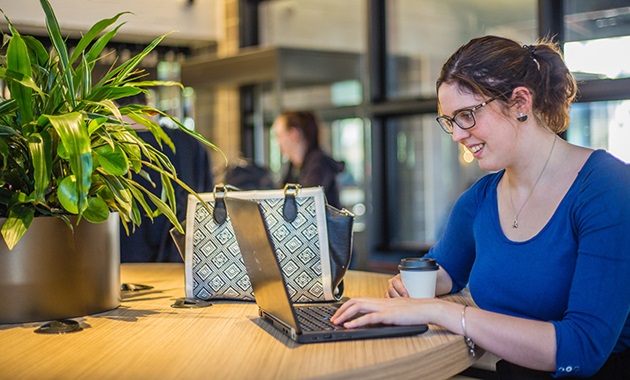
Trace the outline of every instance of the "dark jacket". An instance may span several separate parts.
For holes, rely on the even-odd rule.
[[[121,262],[182,262],[181,257],[168,231],[172,226],[170,222],[163,214],[153,219],[153,224],[148,217],[143,216],[142,224],[128,237],[122,226],[120,235]],[[178,178],[197,192],[211,192],[213,188],[213,178],[209,155],[205,146],[191,136],[180,130],[163,128],[176,147],[176,154],[165,144],[162,152],[168,156],[177,172]],[[173,182],[177,203],[177,217],[180,222],[185,220],[188,194],[185,189]],[[145,180],[139,176],[134,176],[135,179],[159,197],[161,193],[161,187],[157,173],[151,171],[151,178],[158,185],[155,189]],[[139,136],[153,146],[159,149],[153,135],[147,131],[140,131]]]
[[[344,170],[345,164],[334,160],[320,149],[315,149],[308,152],[305,157],[302,168],[298,169],[289,163],[282,180],[283,184],[290,183],[297,183],[305,187],[323,186],[325,194],[328,204],[340,208],[341,206],[339,196],[339,185],[336,176]]]

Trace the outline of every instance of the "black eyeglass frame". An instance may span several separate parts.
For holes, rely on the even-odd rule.
[[[444,132],[452,136],[454,128],[453,124],[457,125],[460,129],[464,130],[468,130],[476,126],[475,110],[476,111],[493,101],[504,95],[506,93],[501,93],[473,107],[461,109],[455,113],[453,117],[449,117],[444,115],[437,117],[436,120]],[[464,127],[459,124],[455,119],[463,112],[470,112],[473,119],[472,125],[468,127]],[[448,122],[452,128],[449,129],[447,125],[442,122]]]

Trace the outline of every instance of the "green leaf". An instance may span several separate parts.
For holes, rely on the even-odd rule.
[[[0,68],[0,78],[7,80],[10,83],[16,82],[20,84],[26,88],[36,91],[40,96],[44,97],[44,94],[31,77],[29,76],[13,70],[2,68]],[[4,103],[9,102],[8,101],[2,102]]]
[[[0,98],[0,210],[12,219],[3,228],[2,234],[8,236],[12,246],[23,236],[34,214],[57,216],[70,223],[66,215],[73,213],[86,220],[97,221],[107,217],[110,211],[118,211],[126,232],[145,220],[144,213],[150,217],[163,213],[181,232],[181,226],[176,218],[174,183],[180,184],[187,192],[195,193],[177,178],[172,164],[164,153],[148,144],[128,125],[123,122],[123,116],[127,116],[146,126],[161,144],[173,145],[163,129],[145,116],[158,111],[146,106],[117,107],[115,101],[121,97],[133,95],[155,86],[183,86],[178,82],[145,80],[148,75],[140,66],[141,62],[167,35],[157,38],[139,54],[124,62],[118,62],[95,84],[92,76],[95,66],[124,22],[119,22],[122,14],[100,21],[89,29],[73,52],[69,50],[49,0],[40,0],[45,16],[49,39],[52,45],[51,52],[34,37],[21,35],[7,19],[11,36],[6,36],[5,56],[0,57],[0,80],[11,90],[11,98]],[[160,176],[163,191],[161,199],[151,192],[153,183],[143,186],[132,180],[130,169],[144,177],[150,168],[155,181]],[[199,135],[182,128],[205,144],[214,147]]]
[[[162,188],[162,197],[168,200],[169,204],[173,205],[173,208],[177,207],[176,206],[176,198],[174,188],[170,179],[167,175],[163,174],[161,174]]]
[[[57,145],[57,155],[61,158],[65,160],[67,160],[71,157],[70,156],[63,143],[61,143]]]
[[[122,12],[111,18],[104,19],[99,21],[91,27],[89,31],[83,36],[77,45],[71,58],[70,59],[70,64],[72,64],[84,51],[96,37],[108,27],[117,21],[119,17],[125,14],[132,13],[130,12]]]
[[[14,34],[11,38],[7,50],[7,69],[24,75],[30,78],[31,72],[31,66],[29,54],[26,44],[19,34]],[[32,109],[32,90],[28,87],[23,86],[18,83],[12,81],[8,83],[11,96],[17,101],[21,124],[27,124],[34,119]]]
[[[102,79],[101,83],[107,83],[111,82],[114,84],[121,84],[128,80],[128,78],[134,71],[140,62],[168,35],[166,34],[153,40],[143,51],[122,64],[115,69],[111,71]]]
[[[85,100],[82,102],[84,105],[88,105],[96,107],[104,108],[108,111],[118,119],[121,119],[122,117],[121,113],[119,109],[113,101],[109,99],[104,99],[100,101],[93,101]]]
[[[143,88],[148,87],[175,86],[180,87],[183,91],[184,87],[183,84],[179,82],[173,81],[163,81],[154,80],[150,81],[138,81],[131,83],[127,84],[130,86]]]
[[[50,135],[43,133],[45,134],[33,133],[28,138],[29,150],[31,155],[34,171],[35,193],[35,198],[43,201],[44,194],[49,185],[50,177],[52,169],[51,167],[52,157],[52,145]]]
[[[102,80],[96,85],[90,94],[85,100],[93,101],[94,102],[98,102],[105,99],[112,100],[120,99],[121,98],[135,95],[143,91],[143,90],[137,88],[132,86],[126,86],[120,87],[119,84],[111,85],[113,84],[109,84],[105,85]]]
[[[108,190],[112,195],[115,205],[111,205],[122,214],[126,215],[130,213],[132,208],[132,195],[128,187],[124,185],[122,181],[127,179],[123,177],[118,177],[109,175],[102,170],[102,168],[97,168],[98,173],[101,174],[101,177]]]
[[[80,91],[80,96],[84,97],[91,92],[92,84],[92,75],[90,67],[84,55],[82,55],[81,63],[77,69],[76,73],[75,84],[77,80],[80,85],[81,93]]]
[[[166,216],[169,220],[179,231],[183,233],[183,228],[178,220],[176,215],[172,209],[164,202],[158,197],[138,184],[137,188],[142,191],[148,196],[152,203],[156,206],[158,211]]]
[[[8,136],[18,138],[18,139],[23,137],[18,133],[15,129],[4,125],[0,125],[0,135],[4,136]]]
[[[10,251],[14,247],[26,232],[31,223],[34,216],[35,210],[31,208],[20,206],[16,206],[11,209],[6,220],[2,226],[1,231],[3,237]]]
[[[49,115],[42,115],[47,118],[58,134],[67,153],[70,166],[76,180],[77,213],[81,214],[87,205],[87,194],[91,185],[92,160],[90,140],[87,134],[87,130],[81,113],[75,112],[57,116]]]
[[[194,196],[204,205],[206,209],[210,212],[206,202],[202,199],[200,195],[191,188],[188,185],[172,174],[159,167],[148,162],[144,162],[145,166],[146,166],[162,174],[167,176],[176,183],[184,189],[185,191]],[[179,232],[184,233],[183,230],[178,230]],[[178,226],[173,223],[176,227]]]
[[[92,197],[88,199],[88,206],[83,215],[86,220],[93,223],[98,223],[106,221],[109,217],[110,213],[109,208],[106,202],[102,199],[98,197]]]
[[[29,49],[31,53],[32,62],[35,62],[44,67],[50,58],[49,53],[41,42],[32,36],[22,36]]]
[[[162,145],[162,140],[175,153],[175,147],[171,139],[157,123],[151,119],[144,116],[144,115],[134,113],[130,113],[126,115],[132,120],[138,124],[146,127],[153,135],[161,148]]]
[[[57,189],[57,196],[60,202],[64,209],[73,214],[79,214],[79,198],[77,188],[77,183],[76,179],[74,175],[70,175],[61,180]],[[87,203],[87,200],[83,201]]]
[[[228,163],[228,159],[224,152],[220,150],[217,146],[211,143],[207,140],[201,135],[199,133],[189,129],[185,126],[178,120],[167,114],[161,111],[156,110],[160,115],[169,119],[175,124],[179,127],[179,129],[188,134],[210,148],[217,152],[222,154],[226,164]]]
[[[9,161],[10,153],[8,144],[3,140],[5,139],[0,139],[0,153],[2,160],[2,164],[1,168],[3,173],[5,171],[7,166],[7,162]],[[1,177],[0,175],[0,183],[1,181],[2,175]]]
[[[107,121],[107,117],[99,117],[90,121],[88,125],[88,135],[92,137],[92,134],[103,126],[104,126]]]
[[[100,56],[102,51],[107,45],[112,38],[116,35],[118,30],[124,23],[122,23],[112,30],[108,32],[102,36],[94,43],[90,49],[86,54],[86,60],[90,63],[91,67]]]
[[[74,108],[76,104],[76,97],[74,91],[72,68],[69,62],[67,47],[61,33],[57,19],[53,10],[48,0],[39,0],[46,16],[46,24],[49,37],[53,46],[59,57],[59,63],[66,82],[64,87],[67,91],[66,99],[72,106]]]
[[[153,213],[142,192],[137,189],[134,185],[140,185],[134,181],[130,181],[130,185],[129,188],[134,198],[142,207],[146,215],[151,219],[153,219]],[[137,221],[140,223],[141,219],[138,211],[138,216]],[[131,219],[134,220],[135,216],[134,214]],[[137,206],[136,209],[137,211]]]
[[[0,116],[7,115],[11,116],[18,108],[17,107],[17,103],[14,99],[11,99],[0,102]],[[0,69],[0,78],[3,78],[1,74],[2,74],[2,69]]]
[[[98,159],[98,161],[103,170],[109,174],[122,176],[128,172],[129,168],[127,157],[122,149],[116,144],[114,149],[109,145],[105,145],[93,150]]]

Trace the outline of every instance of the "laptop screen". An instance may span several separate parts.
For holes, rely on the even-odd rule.
[[[297,329],[297,324],[291,308],[290,299],[286,289],[278,261],[273,249],[262,214],[259,203],[249,200],[244,200],[226,197],[228,212],[236,237],[254,292],[256,302],[260,308],[269,314],[273,315]]]

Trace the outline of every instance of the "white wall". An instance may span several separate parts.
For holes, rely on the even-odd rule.
[[[145,42],[166,33],[175,32],[166,39],[189,44],[201,44],[217,41],[223,28],[223,0],[194,0],[191,5],[187,0],[134,0],[130,1],[116,0],[50,0],[63,32],[76,34],[87,31],[94,23],[102,19],[112,17],[121,12],[128,11],[134,13],[122,16],[119,20],[127,22],[119,31],[117,40]],[[44,12],[41,8],[39,0],[0,0],[0,7],[18,29],[23,33],[34,33],[45,30]],[[0,25],[6,25],[6,20],[0,16]]]
[[[362,0],[276,0],[274,1],[261,3],[260,21],[261,46],[277,46],[355,52],[365,52],[367,44],[366,2]]]

